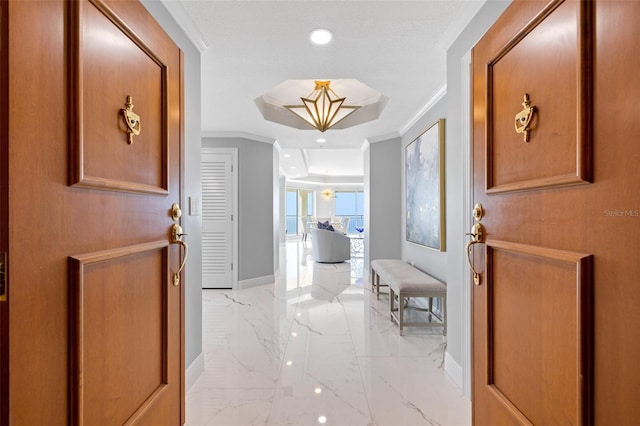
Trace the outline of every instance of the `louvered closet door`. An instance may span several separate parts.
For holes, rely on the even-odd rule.
[[[202,234],[203,268],[203,288],[207,289],[218,288],[233,288],[232,266],[234,241],[233,240],[233,198],[234,194],[233,181],[233,173],[234,153],[220,149],[203,148],[202,159],[202,198],[203,230]]]

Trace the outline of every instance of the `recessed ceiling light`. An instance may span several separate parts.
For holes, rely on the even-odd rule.
[[[320,138],[316,140],[316,142],[321,143],[325,143],[326,141],[326,139],[322,138]]]
[[[284,154],[285,159],[286,158],[290,158],[292,156],[289,154]]]
[[[315,29],[310,33],[309,37],[312,43],[318,45],[323,45],[327,44],[331,41],[333,36],[332,32],[327,29]]]
[[[295,166],[290,166],[290,169],[297,169],[297,167]]]

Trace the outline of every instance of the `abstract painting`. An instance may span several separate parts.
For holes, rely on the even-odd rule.
[[[406,240],[418,244],[441,251],[445,251],[444,220],[444,119],[440,119],[414,140],[406,147],[405,158],[406,184]]]

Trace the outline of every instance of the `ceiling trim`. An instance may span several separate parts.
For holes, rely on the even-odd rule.
[[[362,178],[354,179],[351,177],[331,177],[310,176],[303,178],[288,178],[285,184],[289,187],[293,187],[297,186],[311,188],[321,188],[329,186],[338,188],[363,187],[364,185]]]
[[[400,132],[392,132],[387,134],[368,138],[365,140],[370,144],[372,144],[389,140],[401,137],[401,136]]]
[[[253,134],[248,132],[243,132],[239,131],[235,132],[220,132],[204,131],[200,133],[202,138],[208,137],[209,138],[239,138],[248,139],[253,141],[265,143],[273,145],[277,142],[277,139],[267,137]]]
[[[426,103],[405,125],[400,128],[399,133],[402,136],[421,118],[438,102],[446,95],[447,91],[447,84],[445,83]]]
[[[308,174],[309,170],[309,162],[307,149],[301,149],[301,154],[304,166],[304,169],[307,174]]]
[[[181,2],[173,0],[160,0],[161,4],[162,4],[191,41],[200,52],[203,53],[207,50],[210,44],[198,29],[196,25],[184,7]]]

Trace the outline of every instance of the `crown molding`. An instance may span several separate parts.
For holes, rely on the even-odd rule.
[[[253,134],[248,132],[222,132],[204,131],[200,133],[202,138],[237,138],[248,139],[253,141],[265,143],[273,145],[277,143],[277,139],[262,136]]]
[[[446,52],[462,33],[482,7],[485,4],[486,0],[476,0],[474,1],[467,2],[467,7],[463,9],[463,12],[459,14],[457,19],[451,23],[443,34],[438,43],[438,45],[442,50]]]
[[[372,144],[389,140],[401,137],[401,134],[398,132],[392,132],[387,134],[368,138],[364,141],[368,143],[368,144]]]
[[[202,53],[206,51],[210,44],[200,32],[181,2],[173,0],[160,0],[160,2],[174,19],[187,36],[198,50]]]
[[[421,118],[438,102],[443,99],[447,92],[447,84],[445,83],[427,102],[404,126],[402,126],[398,133],[402,136]]]
[[[291,187],[297,186],[316,189],[328,187],[341,188],[359,188],[364,185],[362,177],[330,176],[321,176],[309,175],[309,176],[297,178],[287,178],[287,185]]]

